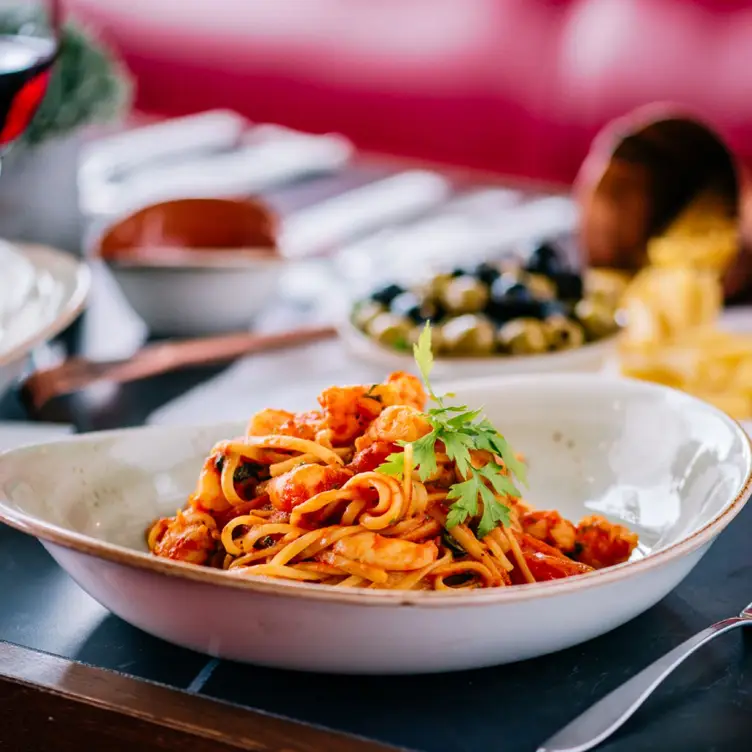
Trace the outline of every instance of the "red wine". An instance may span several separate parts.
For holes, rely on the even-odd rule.
[[[0,149],[5,148],[22,134],[36,112],[46,92],[51,68],[57,54],[57,43],[51,39],[23,36],[0,35]]]

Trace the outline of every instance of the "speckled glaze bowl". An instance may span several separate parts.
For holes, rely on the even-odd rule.
[[[243,426],[143,428],[88,435],[8,452],[0,457],[0,520],[37,537],[80,586],[119,617],[158,637],[214,656],[283,668],[346,673],[409,673],[447,671],[500,664],[546,654],[595,637],[638,615],[670,592],[695,566],[723,528],[738,514],[751,492],[752,463],[750,441],[738,424],[716,409],[682,393],[649,383],[581,374],[492,378],[454,385],[457,398],[467,405],[484,405],[488,415],[528,461],[531,482],[527,498],[539,507],[556,508],[575,522],[586,514],[601,513],[638,531],[641,543],[629,563],[565,580],[460,593],[360,590],[228,575],[224,572],[152,557],[146,550],[143,531],[155,517],[174,513],[192,489],[204,458],[214,441],[239,433]]]

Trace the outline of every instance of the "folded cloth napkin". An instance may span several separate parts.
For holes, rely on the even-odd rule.
[[[349,356],[339,341],[333,340],[299,348],[248,357],[238,362],[216,377],[204,383],[155,411],[146,422],[153,424],[187,425],[246,419],[262,408],[271,407],[295,412],[317,408],[316,397],[324,388],[337,384],[380,382],[387,376],[386,369],[382,366],[365,363]]]
[[[0,422],[0,452],[26,445],[43,442],[60,438],[73,432],[73,426],[65,424],[37,423],[17,421]]]

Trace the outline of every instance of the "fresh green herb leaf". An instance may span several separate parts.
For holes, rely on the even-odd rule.
[[[437,470],[437,466],[435,452],[435,443],[437,439],[437,434],[434,430],[412,443],[413,449],[413,461],[418,471],[419,477],[423,482],[433,475]]]
[[[447,421],[447,424],[453,428],[461,428],[473,422],[482,412],[482,408],[480,409],[462,412]],[[465,410],[464,406],[460,408],[452,408],[458,410]]]
[[[460,473],[463,477],[467,475],[471,467],[469,450],[473,448],[473,442],[472,437],[459,432],[455,433],[443,431],[439,435],[444,444],[446,454],[455,462]]]
[[[520,492],[509,477],[504,473],[503,468],[494,462],[490,462],[476,471],[489,481],[495,493],[501,495],[516,497],[520,497]]]
[[[376,468],[376,471],[382,474],[399,477],[401,478],[404,471],[404,452],[391,453],[386,457],[386,461]]]
[[[456,500],[451,507],[447,522],[447,527],[451,528],[455,525],[450,523],[450,519],[454,510],[461,512],[462,516],[461,522],[468,517],[475,517],[478,513],[478,499],[480,482],[477,476],[473,474],[469,480],[452,485],[449,490],[447,498]]]
[[[413,349],[415,359],[427,390],[435,406],[423,413],[431,428],[431,432],[412,443],[414,463],[421,481],[425,481],[437,472],[436,445],[439,441],[448,457],[453,461],[464,480],[449,487],[447,498],[453,502],[448,511],[446,525],[448,530],[469,520],[480,518],[477,527],[477,534],[480,539],[500,525],[508,525],[510,510],[496,496],[520,496],[514,478],[526,485],[526,468],[524,463],[518,460],[508,442],[482,414],[482,409],[470,409],[464,405],[456,406],[446,405],[443,400],[454,395],[437,396],[429,382],[434,363],[431,347],[431,330],[428,322]],[[376,471],[401,478],[404,473],[404,452],[395,452]],[[500,459],[503,467],[495,459],[476,469],[471,461],[473,451],[485,451]],[[479,498],[483,508],[480,513]]]
[[[483,513],[477,528],[477,538],[482,539],[501,524],[508,526],[510,522],[509,509],[506,505],[499,503],[491,490],[484,484],[480,482],[479,486],[481,498],[483,502]]]
[[[514,452],[509,444],[503,436],[501,436],[491,423],[486,418],[478,424],[479,434],[478,447],[490,451],[501,458],[505,466],[511,474],[518,478],[523,485],[527,485],[527,469],[524,463],[517,459]]]
[[[446,523],[446,527],[449,531],[456,526],[465,522],[465,521],[470,514],[467,510],[455,504],[450,509],[447,515]]]
[[[431,396],[434,397],[432,389],[429,382],[431,372],[433,368],[434,361],[431,344],[431,334],[430,323],[426,322],[425,326],[419,337],[418,342],[413,347],[414,357],[422,376],[424,382]]]

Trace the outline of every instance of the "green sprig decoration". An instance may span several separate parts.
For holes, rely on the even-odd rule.
[[[67,21],[61,30],[60,47],[45,97],[21,140],[25,145],[33,147],[53,138],[69,134],[84,125],[108,122],[121,116],[130,105],[132,96],[132,82],[124,67],[113,53],[91,33],[73,21]],[[11,9],[0,12],[0,34],[37,34],[46,26],[43,15],[23,9]]]

